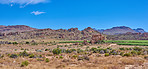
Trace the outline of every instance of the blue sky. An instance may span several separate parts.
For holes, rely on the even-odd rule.
[[[147,32],[148,30],[148,0],[0,0],[0,25],[27,25],[36,28],[48,28],[57,29],[64,28],[62,29],[74,28],[76,27],[80,29],[81,30],[87,27],[90,27],[99,29],[103,29],[110,28],[116,26],[127,26],[133,28],[144,28]]]

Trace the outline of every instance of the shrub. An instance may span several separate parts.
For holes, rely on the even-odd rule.
[[[42,59],[38,58],[37,61],[45,61]]]
[[[145,59],[148,59],[148,56],[144,56]]]
[[[49,51],[49,49],[45,49],[45,51]]]
[[[104,50],[100,50],[100,54],[104,54],[105,53]]]
[[[26,44],[29,44],[29,42],[26,42]]]
[[[63,59],[63,56],[60,56],[60,59]]]
[[[97,43],[102,44],[100,43],[105,43],[105,41],[103,40],[98,40]]]
[[[118,53],[117,54],[116,50],[112,50],[110,53],[113,55],[117,55]]]
[[[61,54],[61,49],[57,48],[58,49],[53,49],[52,53],[53,51],[53,54],[57,54],[57,55]]]
[[[133,49],[137,51],[141,51],[143,49],[139,47],[134,47]]]
[[[113,48],[109,47],[106,49],[113,50],[111,49]]]
[[[85,57],[79,56],[78,55],[78,60],[83,60],[84,58]]]
[[[70,49],[72,52],[77,50],[75,49]]]
[[[126,53],[122,56],[127,56],[128,57],[132,55],[130,53]]]
[[[77,49],[77,53],[80,53],[84,51],[80,49]]]
[[[39,55],[40,59],[42,56],[43,55]]]
[[[53,54],[48,54],[45,56],[53,56]]]
[[[124,54],[124,52],[120,52],[120,55],[123,56]]]
[[[88,48],[89,48],[89,46],[85,47]]]
[[[118,48],[121,50],[126,50],[123,48]]]
[[[47,58],[46,57],[45,62],[49,62],[49,59]]]
[[[34,54],[30,54],[29,57],[30,58],[34,58],[35,57]]]
[[[12,44],[19,44],[17,42],[13,42]]]
[[[21,50],[24,50],[24,48],[21,48]]]
[[[17,51],[17,49],[14,50]]]
[[[10,58],[17,58],[19,56],[16,54],[12,54],[11,53]]]
[[[41,50],[36,50],[36,52],[44,52]]]
[[[101,55],[99,54],[95,55],[98,57],[101,57]]]
[[[72,53],[72,50],[67,49],[66,52],[67,53]]]
[[[38,43],[33,43],[30,45],[38,45]]]
[[[141,55],[141,51],[137,51],[137,54],[140,55]]]
[[[109,56],[109,53],[105,53],[105,57]]]
[[[79,55],[78,58],[78,60],[88,60],[89,62],[89,57],[85,55],[81,56],[83,55]]]
[[[132,48],[129,48],[129,50],[132,50]]]
[[[97,50],[95,49],[98,49],[93,47],[89,50],[93,51]]]
[[[147,53],[148,51],[143,51],[143,54],[146,55],[147,55]]]
[[[137,55],[137,53],[134,49],[133,51],[131,51],[132,56],[133,55]]]
[[[89,57],[87,56],[83,56],[85,60],[88,60],[89,62]]]
[[[0,58],[3,58],[4,56],[5,55],[1,55],[0,53]]]
[[[76,59],[77,57],[77,55],[73,55],[72,57]]]
[[[106,54],[107,50],[108,49],[103,49]]]
[[[24,56],[22,57],[26,56],[30,56],[29,55],[26,51],[25,49],[23,52],[20,52],[19,56]]]
[[[8,53],[7,56],[8,56],[12,55]]]
[[[61,49],[61,53],[66,53],[66,49]]]
[[[99,48],[100,48],[100,46],[96,47]]]
[[[21,67],[28,66],[29,62],[27,61],[25,61],[21,63]]]
[[[90,51],[92,51],[94,53],[98,53],[99,51],[99,49],[93,47],[93,48],[90,49]]]

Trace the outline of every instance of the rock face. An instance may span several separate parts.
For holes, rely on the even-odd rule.
[[[37,30],[34,28],[32,28],[28,26],[22,25],[17,25],[13,26],[0,26],[0,32],[3,33],[18,32],[22,32],[27,31]]]
[[[79,28],[71,28],[67,30],[65,29],[51,30],[53,29],[34,29],[36,30],[31,29],[32,31],[15,32],[11,32],[3,34],[4,33],[0,33],[0,39],[4,39],[15,40],[28,39],[32,39],[36,38],[39,39],[37,38],[42,39],[57,39],[72,40],[91,40],[92,35],[100,34],[99,32],[94,30],[90,27],[87,28],[81,31],[77,29]],[[16,28],[23,29],[19,27],[18,27]],[[29,28],[25,29],[28,30],[28,29]],[[5,34],[5,38],[4,36]]]
[[[100,43],[98,42],[106,39],[106,37],[104,35],[100,34],[96,35],[92,35],[91,42],[91,44]]]
[[[135,33],[137,32],[132,29],[128,27],[122,26],[119,27],[114,27],[110,29],[104,30],[103,34],[111,35],[124,34],[128,32]]]

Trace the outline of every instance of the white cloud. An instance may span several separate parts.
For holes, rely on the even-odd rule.
[[[30,4],[34,4],[43,3],[49,2],[51,0],[0,0],[0,4],[19,4],[21,8],[22,8]]]
[[[31,13],[31,14],[38,15],[45,13],[47,12],[44,12],[34,11],[32,12]]]

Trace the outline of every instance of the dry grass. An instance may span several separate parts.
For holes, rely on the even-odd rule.
[[[78,61],[77,59],[68,57],[74,55],[76,53],[71,53],[67,54],[63,53],[59,55],[57,55],[45,56],[48,54],[53,54],[46,51],[44,51],[45,49],[49,49],[57,48],[57,45],[62,45],[64,46],[59,48],[66,49],[70,49],[69,47],[65,47],[65,45],[67,45],[71,47],[76,49],[78,48],[85,49],[88,45],[84,46],[78,47],[77,46],[70,43],[63,43],[65,44],[50,45],[50,47],[47,43],[47,45],[41,44],[37,45],[21,44],[16,45],[10,44],[11,45],[4,44],[6,45],[0,45],[0,50],[1,50],[0,54],[4,54],[4,57],[2,58],[0,58],[0,69],[125,69],[125,66],[128,65],[139,66],[143,66],[143,68],[147,68],[146,65],[148,64],[148,60],[144,59],[143,56],[129,57],[123,57],[119,55],[115,56],[111,55],[113,56],[106,57],[102,56],[101,57],[97,57],[95,56],[99,53],[93,53],[93,54],[89,56],[90,60],[82,60]],[[26,52],[31,53],[32,53],[36,55],[42,55],[44,58],[37,58],[21,57],[15,58],[17,59],[9,58],[6,54],[6,53],[10,53],[9,54],[22,52],[25,51],[20,49],[24,48],[22,49],[26,49],[30,50]],[[121,47],[125,47],[130,48],[127,46],[120,46],[116,45],[112,46],[108,46],[111,44],[99,44],[95,45],[90,45],[89,46],[90,48],[95,47],[101,46],[103,48],[112,47],[114,49]],[[26,61],[26,59],[29,63],[29,65],[24,67],[22,67],[20,66],[23,61]],[[39,49],[39,50],[43,49],[44,52],[37,52],[34,50]],[[57,58],[55,57],[58,56],[62,56],[60,55],[64,55],[63,59]],[[49,62],[45,62],[45,58],[48,58],[49,60]],[[42,59],[44,61],[38,61],[38,59]],[[135,46],[131,46],[129,47],[133,47]],[[79,55],[80,54],[76,54],[77,55]],[[16,51],[14,50],[17,49]],[[70,46],[71,45],[73,46]]]

